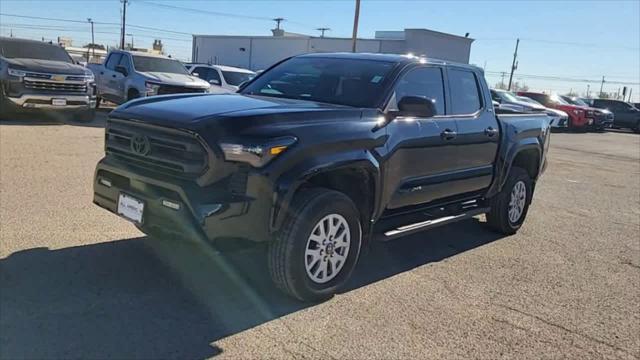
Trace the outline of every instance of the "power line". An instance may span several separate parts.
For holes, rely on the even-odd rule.
[[[570,42],[566,41],[558,41],[545,39],[525,38],[520,38],[520,40],[530,42],[535,42],[547,44],[569,46],[599,48],[621,49],[625,50],[636,51],[640,50],[640,48],[636,47],[630,47],[622,45],[612,45],[593,43]],[[510,42],[516,40],[516,38],[476,38],[475,41],[506,41]]]
[[[206,14],[210,15],[227,17],[248,19],[268,21],[272,21],[272,18],[268,17],[265,17],[246,15],[229,13],[198,9],[190,8],[180,6],[151,2],[152,1],[137,0],[136,3],[171,9],[184,11],[201,14]]]

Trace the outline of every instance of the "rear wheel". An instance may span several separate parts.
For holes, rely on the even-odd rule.
[[[532,194],[532,180],[525,169],[518,167],[512,167],[508,178],[501,192],[490,200],[491,210],[486,214],[487,220],[487,224],[493,229],[501,233],[508,235],[515,234],[522,225],[526,217],[530,203]]]
[[[357,208],[347,196],[339,192],[326,189],[317,188],[303,191],[295,197],[291,211],[286,220],[282,231],[269,247],[269,268],[272,279],[279,288],[291,296],[304,301],[321,301],[331,297],[347,282],[358,260],[362,240],[360,218]]]

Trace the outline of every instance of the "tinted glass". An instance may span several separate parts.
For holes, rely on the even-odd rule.
[[[413,96],[431,99],[435,106],[437,115],[443,115],[445,112],[443,78],[441,69],[436,67],[422,67],[411,70],[398,81],[395,87],[395,98],[398,102],[405,96]]]
[[[308,100],[359,107],[375,107],[381,99],[388,76],[396,63],[356,59],[341,59],[314,57],[298,57],[286,61],[269,70],[247,86],[241,93],[249,95],[257,95]]]
[[[162,72],[167,73],[188,74],[187,70],[179,61],[170,59],[152,57],[142,56],[133,56],[133,60],[134,66],[137,71],[144,72]]]
[[[526,94],[526,97],[530,98],[540,103],[545,105],[549,105],[551,103],[550,102],[547,95],[541,94]]]
[[[449,69],[449,81],[451,97],[451,114],[470,114],[474,113],[481,108],[481,103],[479,91],[475,75],[469,71],[453,69]]]
[[[131,70],[131,66],[129,57],[127,56],[122,56],[120,61],[119,64],[120,65],[124,67],[128,70]]]
[[[106,62],[105,67],[110,70],[115,70],[116,65],[118,65],[122,56],[122,55],[118,53],[114,53],[110,55]]]
[[[27,41],[4,41],[0,40],[0,54],[7,58],[20,58],[35,59],[59,61],[70,63],[74,62],[65,50],[59,46],[46,43],[42,43]]]
[[[192,73],[197,73],[199,78],[200,78],[207,81],[216,80],[218,81],[218,84],[220,84],[220,78],[217,70],[211,68],[205,67],[198,67],[194,69]]]
[[[229,71],[222,71],[223,77],[224,77],[226,82],[230,85],[237,86],[241,84],[243,82],[250,80],[254,75],[250,73],[246,73]]]

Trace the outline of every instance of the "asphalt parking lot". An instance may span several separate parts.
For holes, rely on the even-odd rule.
[[[481,217],[384,244],[374,244],[361,260],[348,290],[325,303],[311,305],[294,302],[272,288],[261,247],[233,249],[220,253],[206,246],[144,237],[131,224],[91,204],[93,168],[103,153],[102,112],[96,121],[85,125],[22,121],[0,122],[0,358],[7,358],[287,358],[350,359],[394,358],[640,358],[640,135],[622,131],[584,134],[553,133],[548,168],[539,185],[526,224],[516,236],[501,237],[483,228]]]

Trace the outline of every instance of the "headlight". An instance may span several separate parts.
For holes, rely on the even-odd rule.
[[[8,68],[8,74],[11,76],[19,77],[23,77],[26,76],[26,72],[21,70],[11,69],[13,68]]]
[[[576,109],[572,110],[573,113],[577,115],[579,115],[583,112],[581,111],[583,110]]]
[[[85,81],[90,83],[95,81],[95,79],[94,75],[92,71],[88,69],[85,69],[85,75],[84,73],[85,79]]]
[[[145,82],[146,95],[149,96],[157,95],[160,85],[158,84],[153,83],[149,82]]]
[[[261,144],[221,143],[220,146],[224,154],[225,160],[229,161],[250,163],[249,164],[255,167],[261,167],[265,165],[270,161],[285,151],[298,140],[294,137],[284,137],[282,138],[274,139]]]
[[[586,115],[589,116],[593,116],[595,115],[594,111],[588,110],[590,111],[586,111]]]

